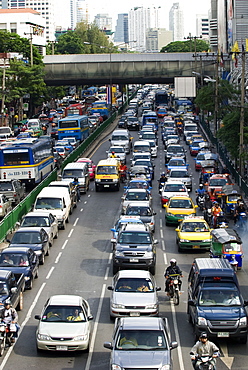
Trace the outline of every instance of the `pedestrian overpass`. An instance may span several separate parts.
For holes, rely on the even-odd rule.
[[[148,53],[144,54],[130,53],[112,53],[108,54],[86,54],[64,55],[48,55],[44,57],[45,71],[45,81],[47,85],[55,86],[62,85],[90,85],[95,84],[99,85],[110,84],[135,84],[158,83],[174,83],[174,77],[186,77],[193,76],[191,72],[197,72],[198,76],[215,76],[216,55],[205,53],[197,53],[195,58],[193,53]]]

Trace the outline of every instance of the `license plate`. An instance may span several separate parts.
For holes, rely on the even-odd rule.
[[[104,185],[104,187],[109,187],[109,185]]]
[[[134,262],[138,263],[140,261],[138,259],[132,258],[131,257],[130,262]]]
[[[201,247],[197,245],[195,245],[191,247],[194,249],[199,249]]]
[[[130,312],[130,316],[133,317],[139,317],[140,315],[140,313],[138,312]]]
[[[217,337],[229,337],[229,332],[218,332],[217,335]]]
[[[56,350],[59,351],[67,351],[68,349],[68,347],[66,346],[56,346]]]

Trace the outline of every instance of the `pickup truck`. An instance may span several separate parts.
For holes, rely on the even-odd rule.
[[[0,270],[0,309],[3,308],[4,303],[6,300],[10,300],[12,306],[18,310],[22,310],[23,308],[23,294],[25,287],[25,279],[24,274],[20,273],[14,273],[9,270]]]

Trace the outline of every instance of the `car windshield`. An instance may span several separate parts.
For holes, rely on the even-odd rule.
[[[139,200],[137,201],[142,200],[149,200],[149,198],[147,192],[135,192],[129,191],[126,195],[126,196],[125,200],[129,200],[130,202],[130,200],[134,201]]]
[[[177,160],[172,159],[174,160],[170,160],[168,164],[168,166],[185,166],[185,164],[184,160],[176,159]]]
[[[116,344],[115,349],[122,350],[159,350],[157,351],[164,350],[168,350],[167,342],[163,330],[144,330],[119,330],[116,340]]]
[[[152,214],[151,209],[149,207],[129,206],[131,207],[127,207],[126,211],[126,215],[141,216],[151,216]]]
[[[136,231],[131,232],[125,231],[120,234],[118,242],[121,244],[150,244],[151,242],[151,238],[149,233],[147,232],[134,232]]]
[[[144,159],[139,159],[135,161],[134,165],[137,166],[145,166],[152,167],[152,163],[151,162]]]
[[[182,232],[208,232],[209,230],[209,228],[206,223],[202,222],[184,222],[181,229]]]
[[[41,198],[37,198],[37,200],[35,208],[38,209],[63,209],[62,199],[60,198],[53,198],[43,197]]]
[[[167,152],[177,153],[180,152],[180,153],[183,152],[183,149],[179,147],[175,146],[170,146],[167,148]]]
[[[78,177],[83,178],[84,176],[84,172],[80,169],[67,169],[63,171],[63,178],[73,178]]]
[[[10,180],[9,182],[7,181],[5,182],[0,182],[0,191],[11,191],[13,190],[13,186]]]
[[[29,262],[26,254],[18,253],[3,253],[1,254],[0,265],[1,267],[5,266],[9,266],[9,265],[17,267],[25,267],[29,266]]]
[[[39,232],[16,232],[13,237],[11,241],[11,244],[37,244],[41,243],[41,237]]]
[[[241,304],[240,296],[238,291],[234,286],[232,290],[226,289],[211,289],[207,290],[205,289],[200,292],[199,299],[199,305],[202,306],[228,306],[226,307],[235,306],[240,306]]]
[[[188,209],[193,208],[191,201],[187,199],[171,199],[169,206],[169,208],[181,208],[186,209],[184,208]]]
[[[225,179],[210,179],[210,181],[209,185],[212,186],[223,186],[227,184],[227,180]]]
[[[189,176],[187,171],[171,171],[170,173],[170,177],[173,178],[188,178]]]
[[[118,172],[117,166],[98,166],[97,169],[97,174],[100,175],[108,175],[117,174]]]
[[[197,160],[205,160],[205,155],[203,154],[198,154],[197,156]]]
[[[125,152],[124,148],[120,147],[121,148],[113,147],[109,149],[109,153],[115,152],[116,153],[125,153]]]
[[[75,322],[86,322],[86,318],[84,313],[81,307],[77,306],[63,306],[49,305],[45,310],[41,318],[41,321],[46,322],[66,322],[70,323]]]
[[[113,135],[111,140],[114,141],[127,141],[128,139],[128,137],[123,135]]]
[[[116,292],[128,292],[132,293],[143,292],[147,293],[154,292],[154,287],[152,282],[149,278],[143,279],[145,278],[120,278],[116,284],[115,289]]]
[[[152,133],[146,133],[142,134],[142,138],[145,140],[148,140],[151,139],[149,140],[154,139],[155,141],[156,137],[156,134],[151,132]]]
[[[163,190],[163,192],[185,192],[186,190],[184,185],[182,184],[165,184],[165,186]]]
[[[23,221],[21,225],[23,227],[49,227],[49,217],[41,216],[26,216]]]

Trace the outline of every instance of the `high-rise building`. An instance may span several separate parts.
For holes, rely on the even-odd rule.
[[[87,22],[87,5],[85,2],[85,0],[70,0],[70,26],[73,31],[76,27],[77,23],[82,22],[82,21]]]
[[[146,29],[150,28],[151,27],[150,18],[150,9],[149,9],[142,7],[135,7],[129,11],[128,19],[128,23],[129,41],[131,49],[133,48],[137,51],[142,52],[146,51]],[[135,40],[135,43],[131,42]]]
[[[179,3],[173,3],[169,13],[169,30],[173,32],[173,41],[183,41],[184,37],[184,19],[183,12],[180,8],[180,7]]]
[[[112,18],[107,14],[97,14],[94,19],[94,21],[100,30],[112,30]]]
[[[197,14],[196,17],[196,35],[197,37],[202,36],[202,39],[209,41],[209,22],[208,15],[201,14]]]
[[[5,9],[13,9],[30,8],[37,11],[42,17],[46,19],[45,31],[45,35],[46,41],[54,41],[55,39],[55,23],[54,4],[54,0],[41,0],[37,3],[36,0],[4,0],[0,1],[0,8]]]
[[[173,35],[172,31],[169,31],[164,28],[149,28],[151,29],[147,29],[146,38],[146,50],[150,52],[160,52],[161,49],[168,44],[173,41]]]
[[[114,38],[114,42],[121,43],[119,42],[127,43],[129,42],[128,33],[128,14],[126,13],[122,13],[124,14],[118,14],[118,17],[115,30]]]

